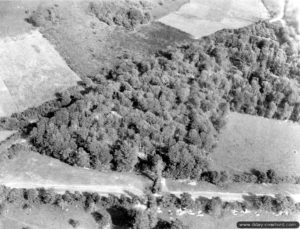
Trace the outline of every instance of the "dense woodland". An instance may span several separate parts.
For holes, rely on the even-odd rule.
[[[298,47],[292,33],[282,26],[261,22],[244,28],[235,30],[223,30],[200,40],[159,51],[156,55],[145,59],[136,55],[123,55],[113,69],[104,69],[100,74],[83,79],[80,88],[59,95],[56,101],[49,102],[41,106],[13,116],[11,120],[3,120],[2,125],[7,127],[19,125],[38,152],[58,159],[69,164],[101,170],[130,171],[137,171],[154,177],[162,173],[165,177],[180,179],[188,178],[210,180],[209,166],[207,158],[216,144],[218,133],[225,124],[225,117],[229,110],[276,119],[290,119],[297,122],[300,118],[299,71]],[[31,121],[34,117],[36,122]]]

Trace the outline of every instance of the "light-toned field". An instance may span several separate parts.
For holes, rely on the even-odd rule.
[[[63,209],[56,206],[44,205],[36,206],[32,206],[28,209],[24,210],[20,204],[7,204],[5,209],[0,217],[0,229],[20,229],[24,228],[37,229],[70,229],[74,228],[68,223],[69,219],[79,220],[80,225],[77,229],[94,229],[98,227],[96,223],[91,214],[89,214],[82,209],[82,207],[70,206],[67,208]]]
[[[189,0],[145,0],[149,2],[152,7],[151,12],[153,19],[158,19],[175,11],[179,10],[180,7],[185,4],[189,2]]]
[[[97,192],[101,194],[107,194],[109,193],[118,195],[123,193],[130,192],[138,195],[142,195],[147,185],[150,185],[149,181],[142,177],[133,174],[127,173],[107,172],[107,173],[70,166],[55,159],[50,158],[31,151],[21,151],[12,159],[3,159],[0,163],[0,184],[13,188],[36,188],[43,187],[47,189],[53,189],[57,192],[62,192],[63,194],[66,190],[73,191],[78,191],[82,192],[86,191],[91,192]]]
[[[276,20],[276,18],[280,19],[284,16],[284,12],[285,4],[286,0],[262,0],[262,2],[266,8],[270,13],[270,15],[274,17]]]
[[[70,69],[62,58],[50,43],[37,31],[31,31],[30,33],[19,35],[16,37],[8,37],[0,39],[0,91],[1,95],[0,100],[0,116],[7,116],[14,112],[19,112],[31,107],[37,106],[44,102],[54,98],[55,93],[62,91],[77,84],[79,77]]]
[[[15,102],[8,89],[1,78],[0,76],[0,117],[7,116],[5,115],[10,114],[17,111],[17,106]]]
[[[28,0],[24,1],[20,0],[1,0],[0,3],[0,38],[4,37],[13,36],[14,36],[26,33],[33,29],[33,26],[25,21],[25,19],[29,16],[26,14],[26,10],[31,10],[36,8],[39,2],[38,0]]]
[[[176,28],[192,35],[197,38],[211,34],[222,29],[233,29],[243,27],[251,24],[260,20],[268,19],[269,15],[268,11],[260,0],[250,0],[246,1],[234,0],[191,0],[190,2],[184,5],[177,11],[169,14],[159,19],[159,21],[165,24]]]
[[[235,113],[229,113],[228,120],[226,127],[221,132],[220,139],[216,148],[211,157],[214,169],[238,172],[248,171],[251,169],[257,169],[265,171],[268,169],[273,169],[280,175],[300,175],[300,124],[287,121],[281,121],[243,114]]]
[[[4,130],[0,130],[0,145],[1,143],[1,142],[5,140],[9,137],[15,133],[17,132],[15,131],[10,131]]]

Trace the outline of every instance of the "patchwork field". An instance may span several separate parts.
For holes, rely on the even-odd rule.
[[[12,159],[3,159],[0,163],[0,183],[8,187],[15,188],[36,188],[43,187],[47,189],[53,188],[55,191],[63,193],[67,190],[72,191],[83,191],[96,192],[106,194],[111,193],[116,195],[129,192],[139,195],[143,194],[146,187],[149,183],[145,178],[132,174],[112,172],[104,173],[93,170],[69,166],[57,160],[39,154],[31,151],[21,151]]]
[[[13,38],[2,38],[0,41],[0,85],[3,96],[0,97],[0,115],[7,116],[14,112],[19,112],[24,110],[27,108],[36,106],[55,97],[55,93],[62,91],[72,86],[76,85],[79,78],[67,65],[50,43],[37,31],[33,31]]]
[[[190,34],[196,38],[208,35],[225,28],[230,29],[238,28],[249,25],[260,20],[268,19],[269,17],[268,11],[260,0],[254,0],[244,1],[232,0],[228,1],[224,0],[206,0],[202,1],[196,0],[191,0],[190,2],[184,5],[177,11],[169,14],[158,20],[165,24],[176,28]]]
[[[174,44],[174,41],[181,41],[190,37],[186,34],[156,21],[136,28],[136,31],[128,31],[113,25],[108,25],[100,20],[91,12],[89,12],[89,2],[83,1],[69,1],[65,2],[57,1],[52,1],[42,2],[39,8],[41,12],[47,12],[47,10],[54,10],[57,17],[57,23],[39,23],[39,30],[55,47],[66,61],[71,69],[79,75],[85,76],[98,74],[104,67],[109,67],[121,56],[127,53],[136,53],[136,55],[149,56],[149,53],[153,53],[159,48]],[[158,17],[176,9],[183,4],[187,0],[165,0],[161,1],[157,0],[153,2],[148,0],[148,8],[154,15],[154,17]],[[30,11],[29,15],[34,12]],[[162,1],[162,5],[158,4]]]
[[[248,171],[253,168],[265,171],[271,168],[281,175],[300,175],[300,140],[300,124],[287,121],[280,121],[254,116],[236,113],[231,113],[228,117],[228,121],[226,126],[221,132],[220,139],[211,159],[215,169],[219,170],[236,171]]]

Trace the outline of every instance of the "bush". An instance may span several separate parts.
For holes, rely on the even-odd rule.
[[[148,23],[150,20],[150,16],[149,12],[144,12],[141,6],[137,6],[129,2],[123,4],[120,2],[106,1],[101,2],[91,2],[89,6],[89,11],[95,15],[100,21],[105,23],[109,25],[114,25],[121,26],[127,29],[132,30],[139,25]]]

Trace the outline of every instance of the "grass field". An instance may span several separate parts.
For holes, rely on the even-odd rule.
[[[8,89],[1,78],[0,76],[0,117],[7,116],[5,115],[10,114],[18,111],[17,106],[17,105],[15,101],[11,95]]]
[[[13,188],[36,188],[43,187],[47,189],[53,188],[55,191],[64,193],[67,190],[85,192],[83,191],[96,192],[106,194],[110,193],[118,195],[123,193],[130,192],[138,195],[142,195],[146,187],[150,183],[143,177],[128,173],[107,172],[107,173],[70,166],[63,163],[55,159],[50,158],[31,151],[21,151],[12,159],[3,159],[0,163],[0,184]]]
[[[228,121],[226,126],[221,132],[220,139],[216,149],[212,155],[212,162],[214,169],[232,171],[248,171],[251,169],[259,169],[265,171],[271,168],[275,170],[280,175],[300,175],[300,124],[287,121],[280,121],[242,114],[232,113],[228,117]]]
[[[24,210],[21,204],[7,204],[3,213],[0,217],[0,229],[20,229],[24,228],[37,229],[71,229],[75,228],[68,223],[69,219],[74,219],[79,221],[80,225],[77,229],[94,229],[98,227],[98,226],[92,216],[92,215],[84,211],[83,207],[70,206],[64,209],[56,206],[46,205],[33,205],[28,209]]]
[[[178,10],[181,6],[189,2],[189,0],[147,0],[152,6],[151,12],[153,19],[158,19],[168,14]]]
[[[238,1],[240,0],[206,0],[202,1],[192,0],[190,2],[184,5],[177,11],[169,14],[158,20],[161,22],[181,30],[190,34],[197,38],[211,34],[219,30],[227,28],[230,29],[239,28],[251,24],[260,20],[269,19],[269,13],[260,0]]]
[[[8,107],[16,107],[19,112],[24,110],[27,108],[36,106],[55,97],[55,93],[62,91],[72,86],[76,85],[79,78],[67,65],[54,48],[38,31],[34,31],[12,38],[2,38],[0,41],[0,81],[2,81],[2,87],[6,86],[8,93],[4,94],[8,96],[0,96],[0,105],[4,103],[4,107],[0,108],[5,114],[6,115],[10,115],[14,109],[5,109]]]
[[[24,20],[28,16],[26,13],[27,10],[31,10],[36,8],[38,4],[39,1],[32,1],[34,0],[27,1],[17,0],[13,1],[9,0],[4,0],[0,1],[0,38],[3,37],[14,36],[26,33],[30,31],[33,27]]]
[[[13,134],[16,132],[14,131],[12,131],[0,130],[0,143],[5,140]]]

